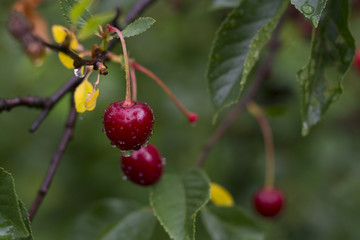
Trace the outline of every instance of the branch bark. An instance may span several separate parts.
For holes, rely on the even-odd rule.
[[[76,111],[73,97],[72,96],[70,107],[69,114],[66,122],[64,134],[63,135],[57,150],[53,157],[51,162],[47,173],[45,178],[31,207],[29,213],[29,217],[30,221],[32,221],[37,211],[49,189],[57,169],[60,163],[60,161],[67,146],[72,137],[75,125],[77,113]]]

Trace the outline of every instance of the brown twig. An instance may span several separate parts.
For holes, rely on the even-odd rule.
[[[24,106],[32,108],[44,108],[49,105],[49,99],[47,98],[38,97],[34,96],[29,96],[27,97],[19,97],[11,99],[0,99],[0,113],[3,111],[9,111],[16,107],[20,106]]]
[[[44,107],[43,111],[42,112],[30,128],[31,133],[32,132],[36,131],[36,130],[49,113],[52,109],[64,95],[70,91],[71,91],[84,79],[76,76],[74,76],[68,80],[64,85],[49,98],[45,98],[47,103]]]
[[[66,124],[65,131],[62,138],[57,151],[54,155],[45,178],[29,212],[29,218],[31,222],[35,215],[44,199],[44,198],[48,191],[63,154],[72,136],[76,120],[77,113],[74,104],[73,92],[76,86],[81,83],[83,78],[74,76],[66,82],[62,87],[49,98],[38,98],[38,100],[43,101],[46,99],[46,105],[40,107],[44,109],[36,121],[35,121],[30,130],[35,131],[40,124],[45,118],[51,110],[56,103],[67,93],[71,93],[71,107]],[[140,15],[154,0],[140,0],[129,13],[126,22],[128,23],[133,21],[132,19]],[[4,101],[0,101],[0,109],[2,105],[4,105],[3,109],[7,109],[11,106],[17,106],[23,105],[27,106],[26,101],[21,102],[17,105],[15,103],[11,105],[7,104],[10,100],[9,99],[7,103],[5,99]],[[108,47],[108,51],[114,46],[109,44]],[[118,13],[115,20],[114,21],[118,18]],[[34,107],[36,105],[34,102]]]
[[[75,108],[74,99],[72,96],[69,113],[65,126],[65,130],[60,143],[56,152],[53,157],[51,162],[46,176],[39,190],[35,200],[32,205],[29,212],[29,217],[30,221],[32,221],[37,211],[49,189],[50,186],[57,169],[60,163],[60,161],[67,146],[72,137],[75,125],[77,113]]]
[[[141,0],[137,2],[127,14],[125,18],[125,23],[128,24],[132,23],[135,19],[141,15],[148,7],[156,1],[157,0]],[[119,38],[115,38],[111,40],[108,45],[108,50],[113,48],[115,44],[119,42]],[[121,30],[121,27],[113,23],[116,23],[116,21],[112,21],[113,26],[114,26]]]
[[[195,166],[199,168],[203,166],[208,155],[211,150],[225,133],[228,129],[239,116],[246,107],[247,104],[255,97],[259,90],[262,84],[270,73],[274,62],[276,53],[280,46],[278,36],[282,23],[281,19],[280,22],[275,30],[271,39],[268,46],[269,48],[269,52],[267,56],[257,70],[253,80],[253,82],[246,94],[220,124],[212,135],[205,144],[195,165]]]

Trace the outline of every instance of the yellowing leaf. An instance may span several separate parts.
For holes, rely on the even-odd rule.
[[[88,110],[85,105],[85,102],[88,94],[89,92],[89,94],[93,92],[93,87],[86,77],[81,84],[77,87],[74,94],[75,104],[75,105],[77,112],[82,113]],[[96,100],[95,101],[96,103]]]
[[[64,53],[63,52],[59,52],[58,55],[59,59],[64,66],[70,69],[74,69],[74,64],[73,66],[74,61],[73,59]]]
[[[212,202],[216,205],[221,206],[225,206],[230,207],[234,205],[234,201],[232,195],[224,188],[218,184],[212,182],[211,184],[210,182],[210,198]]]
[[[91,111],[95,108],[98,95],[99,95],[99,89],[98,89],[94,92],[93,90],[92,92],[87,94],[87,96],[85,100],[85,106],[86,110]]]
[[[59,43],[57,44],[62,44],[67,36],[70,35],[71,40],[70,41],[70,48],[74,50],[76,50],[79,48],[79,44],[75,35],[75,34],[68,29],[60,25],[53,25],[52,28],[52,32],[55,42]]]

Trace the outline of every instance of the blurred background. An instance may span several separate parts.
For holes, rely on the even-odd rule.
[[[276,157],[276,185],[286,193],[286,208],[278,218],[271,220],[262,219],[253,210],[251,199],[254,192],[261,188],[264,180],[264,150],[262,134],[256,120],[246,112],[242,114],[208,156],[204,167],[211,180],[224,186],[233,194],[236,204],[243,207],[263,225],[269,240],[301,239],[314,240],[359,239],[360,203],[360,132],[359,83],[360,72],[352,66],[344,81],[344,92],[339,101],[332,105],[321,123],[314,127],[307,137],[301,137],[300,95],[295,73],[307,62],[310,50],[309,31],[301,17],[295,17],[285,23],[281,36],[282,46],[278,54],[272,74],[263,86],[256,99],[267,111],[274,136]],[[193,167],[205,143],[228,112],[222,112],[217,123],[212,125],[214,111],[206,87],[205,71],[212,41],[217,29],[230,10],[211,11],[212,0],[160,0],[153,5],[142,15],[152,17],[157,21],[152,28],[140,36],[127,39],[128,49],[132,58],[158,75],[191,111],[198,113],[199,119],[195,126],[191,126],[169,98],[151,79],[138,72],[138,100],[151,104],[156,118],[153,135],[150,142],[155,145],[167,160],[165,171],[171,173],[179,173]],[[102,131],[102,116],[105,108],[111,103],[124,98],[125,87],[124,74],[119,64],[109,63],[109,74],[101,78],[99,98],[95,110],[78,116],[74,137],[66,151],[49,192],[33,223],[33,233],[37,240],[64,240],[73,220],[95,200],[112,197],[131,200],[147,205],[149,188],[140,187],[124,180],[120,167],[120,152],[110,146],[110,142]],[[29,209],[45,175],[50,161],[59,143],[67,116],[70,97],[66,96],[54,109],[37,131],[31,135],[28,129],[39,114],[40,110],[21,107],[0,114],[0,166],[13,174],[18,195]],[[0,5],[0,98],[13,98],[19,96],[50,96],[74,74],[66,68],[59,62],[56,52],[48,53],[41,66],[35,67],[6,28],[12,0],[1,0]],[[54,24],[68,25],[61,13],[58,1],[47,0],[41,4],[39,10],[50,26]],[[94,13],[121,5],[124,13],[137,1],[133,0],[112,1],[95,1]],[[360,39],[360,11],[353,7],[350,21],[352,31],[357,43]],[[159,225],[152,239],[169,239]],[[83,43],[88,49],[98,40],[94,37]],[[116,46],[114,53],[121,53],[120,46]]]

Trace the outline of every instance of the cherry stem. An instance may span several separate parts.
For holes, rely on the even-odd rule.
[[[265,172],[265,182],[264,184],[265,188],[273,188],[274,184],[275,161],[274,145],[272,132],[268,121],[263,111],[260,106],[259,106],[254,102],[252,101],[247,104],[247,108],[250,113],[256,118],[260,127],[264,138],[265,150],[266,165]]]
[[[107,26],[109,32],[115,31],[119,37],[121,42],[122,47],[124,56],[124,60],[126,77],[126,94],[125,101],[123,105],[126,106],[130,106],[132,105],[131,98],[131,88],[130,77],[129,64],[129,60],[126,47],[125,40],[120,30],[112,26],[108,25]]]
[[[137,83],[135,70],[133,66],[132,65],[131,63],[130,73],[131,77],[132,91],[132,100],[135,101],[136,101],[137,97]]]
[[[191,112],[187,109],[181,103],[175,96],[171,91],[164,83],[164,82],[152,72],[146,68],[139,64],[135,62],[133,62],[132,65],[133,68],[138,70],[142,72],[154,80],[165,92],[175,104],[183,113],[189,120],[191,122],[192,122],[196,121],[197,117],[197,115],[196,114]]]

